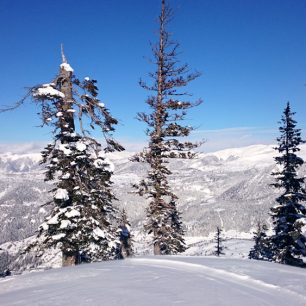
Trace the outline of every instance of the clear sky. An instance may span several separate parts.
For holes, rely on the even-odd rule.
[[[306,128],[306,0],[170,0],[176,14],[169,28],[181,46],[181,61],[189,63],[190,67],[202,72],[202,76],[191,84],[188,89],[197,98],[202,98],[204,103],[189,113],[190,122],[199,128],[193,138],[204,138],[208,141],[203,147],[204,151],[228,147],[262,143],[272,143],[277,133],[278,122],[287,101],[292,102],[292,107],[297,113],[296,118],[301,128]],[[139,77],[146,78],[146,73],[154,69],[148,61],[151,55],[149,42],[157,39],[157,18],[160,7],[160,0],[44,0],[0,0],[0,35],[1,39],[0,58],[1,62],[0,77],[0,105],[8,105],[20,99],[25,93],[25,87],[51,81],[56,74],[60,63],[60,43],[64,43],[67,58],[79,79],[87,76],[97,79],[100,90],[100,98],[120,121],[117,137],[130,146],[140,144],[145,140],[144,125],[135,119],[136,112],[146,110],[145,100],[148,93],[138,86]],[[18,110],[0,115],[0,143],[18,143],[48,141],[52,136],[48,129],[36,128],[40,123],[36,114],[38,110],[30,101]]]

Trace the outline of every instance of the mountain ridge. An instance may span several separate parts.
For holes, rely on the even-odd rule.
[[[278,153],[269,145],[254,145],[245,147],[228,149],[207,153],[199,153],[196,159],[188,160],[169,160],[169,167],[172,172],[169,181],[173,190],[179,197],[178,206],[182,213],[188,236],[204,236],[215,231],[216,226],[222,226],[225,231],[244,232],[251,232],[258,219],[269,223],[268,216],[269,209],[273,204],[278,192],[269,186],[274,181],[270,173],[277,168],[273,159]],[[42,205],[52,198],[48,191],[52,188],[52,183],[44,181],[44,167],[39,165],[40,153],[0,153],[0,222],[1,226],[0,243],[23,239],[34,233],[40,223],[44,218],[50,207]],[[115,191],[119,201],[114,203],[120,208],[125,208],[134,228],[141,230],[147,204],[147,200],[133,193],[131,186],[146,175],[147,164],[130,162],[129,157],[134,153],[128,152],[109,155],[115,165],[115,169],[113,177]],[[299,154],[302,158],[306,159],[306,145],[302,145]],[[306,173],[304,165],[300,171],[301,175]]]

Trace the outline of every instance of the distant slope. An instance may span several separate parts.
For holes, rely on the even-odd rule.
[[[239,236],[239,232],[250,232],[258,219],[267,220],[269,209],[278,193],[268,185],[274,181],[270,174],[276,168],[273,158],[276,154],[271,145],[256,145],[242,148],[228,149],[212,153],[200,154],[193,160],[171,160],[169,166],[173,174],[170,179],[170,183],[179,197],[179,207],[182,212],[189,236],[203,236],[215,231],[216,225],[222,225],[225,230]],[[40,154],[8,154],[0,154],[0,244],[7,241],[23,239],[33,233],[50,207],[46,206],[40,207],[52,197],[47,191],[53,186],[44,182],[43,167],[39,165]],[[126,208],[134,228],[141,229],[147,205],[146,200],[132,193],[131,184],[136,183],[145,175],[147,165],[139,163],[131,163],[128,158],[132,153],[122,152],[111,156],[115,163],[114,188],[119,200],[117,206]],[[306,160],[306,145],[303,145],[300,154]],[[306,174],[305,165],[300,174]]]
[[[147,257],[124,260],[81,265],[76,267],[64,268],[18,276],[10,277],[0,280],[0,300],[2,306],[17,305],[67,305],[105,305],[109,306],[126,305],[141,306],[196,305],[200,306],[221,305],[231,306],[244,305],[252,306],[265,305],[272,305],[283,306],[293,305],[297,306],[306,304],[306,270],[273,263],[229,258],[164,256],[162,257]]]

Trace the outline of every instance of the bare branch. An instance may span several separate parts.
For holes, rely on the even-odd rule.
[[[28,89],[28,91],[24,97],[13,105],[11,106],[3,106],[3,108],[0,108],[0,113],[6,112],[7,111],[11,111],[16,109],[25,103],[25,102],[32,94],[32,90],[36,87],[31,87],[33,88]]]

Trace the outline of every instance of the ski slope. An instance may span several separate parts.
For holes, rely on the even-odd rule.
[[[242,305],[253,306],[266,305],[291,306],[306,305],[306,270],[302,269],[273,263],[229,258],[174,256],[165,256],[161,257],[143,257],[124,260],[81,265],[81,266],[56,269],[40,272],[35,272],[17,276],[8,277],[0,280],[0,305],[103,305],[107,306],[116,305],[134,306],[159,305],[206,305]]]

